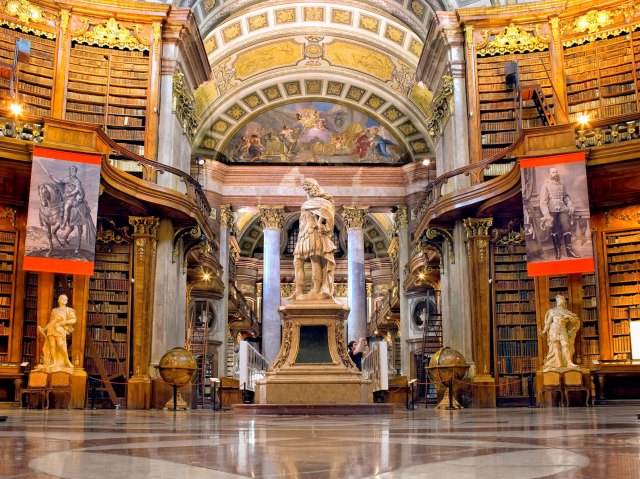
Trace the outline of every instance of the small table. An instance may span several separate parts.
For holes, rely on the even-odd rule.
[[[607,404],[608,400],[623,399],[640,399],[640,381],[636,378],[640,377],[640,360],[600,360],[596,366],[597,368],[591,372],[596,388],[596,404],[600,405]]]

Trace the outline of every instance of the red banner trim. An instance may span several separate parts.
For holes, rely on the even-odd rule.
[[[528,263],[527,266],[527,272],[529,277],[579,273],[590,273],[595,272],[595,264],[593,258],[584,258],[580,259],[563,260],[542,262]]]
[[[541,166],[547,166],[559,164],[586,161],[586,156],[584,151],[578,152],[550,156],[527,158],[520,159],[520,168],[531,168]]]
[[[80,261],[25,256],[23,263],[23,269],[30,271],[61,273],[92,276],[94,272],[94,263],[87,261]]]
[[[101,165],[102,159],[102,155],[96,154],[80,153],[60,150],[56,150],[39,147],[35,147],[33,151],[33,157],[47,158],[68,161],[82,163],[86,163],[98,165]]]

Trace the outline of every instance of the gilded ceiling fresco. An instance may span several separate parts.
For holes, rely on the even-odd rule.
[[[260,114],[242,126],[225,145],[221,160],[233,163],[317,164],[400,164],[408,162],[408,155],[391,134],[379,122],[362,112],[337,103],[311,101],[293,103],[276,107]]]

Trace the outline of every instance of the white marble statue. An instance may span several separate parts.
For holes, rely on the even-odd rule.
[[[67,344],[67,335],[73,333],[73,326],[76,322],[76,314],[74,309],[67,306],[68,298],[65,294],[61,294],[58,299],[59,306],[52,310],[49,323],[44,327],[38,327],[38,331],[45,337],[45,341],[42,351],[42,361],[40,365],[36,366],[35,370],[41,370],[48,373],[60,371],[72,372],[73,366],[68,357]]]
[[[301,184],[307,195],[307,200],[302,204],[299,225],[299,233],[294,252],[294,268],[295,272],[294,287],[294,292],[289,299],[309,299],[313,300],[333,298],[334,290],[334,278],[335,264],[334,253],[336,247],[332,240],[334,225],[335,207],[332,195],[322,191],[315,179],[308,178]],[[303,295],[304,273],[304,263],[307,259],[311,262],[312,274],[312,287],[308,295]]]
[[[548,310],[545,315],[544,324],[544,328],[540,333],[547,336],[547,342],[549,350],[543,366],[543,371],[549,371],[561,369],[580,369],[573,361],[573,357],[575,350],[574,344],[577,332],[580,326],[580,321],[577,315],[569,310],[565,307],[566,301],[562,295],[556,295],[556,306]]]

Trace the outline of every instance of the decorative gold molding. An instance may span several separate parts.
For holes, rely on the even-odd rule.
[[[37,6],[26,0],[7,0],[3,6],[3,12],[8,15],[16,18],[21,22],[25,24],[34,23],[46,24],[47,22],[44,12]]]
[[[465,30],[465,36],[467,47],[467,49],[470,55],[473,53],[474,46],[473,35],[473,26],[466,26],[464,30]]]
[[[116,226],[114,220],[99,218],[96,234],[96,241],[103,243],[114,243],[118,244],[129,243],[131,240],[128,234],[128,227],[120,228]],[[109,227],[105,228],[105,222]]]
[[[446,75],[442,77],[442,82],[431,105],[432,116],[427,121],[427,132],[432,139],[435,145],[443,134],[445,126],[453,112],[453,102],[454,96],[453,77]]]
[[[60,26],[62,34],[65,35],[67,31],[69,22],[70,14],[71,13],[67,10],[61,10],[60,13]]]
[[[632,0],[612,10],[591,10],[585,14],[575,19],[571,23],[561,21],[561,30],[565,33],[570,32],[576,34],[585,33],[585,36],[570,39],[563,42],[564,47],[586,43],[599,39],[631,32],[638,26],[638,22],[632,23],[635,12],[640,9]],[[606,29],[612,25],[613,27]]]
[[[478,56],[513,53],[526,53],[536,51],[542,51],[548,48],[548,41],[541,37],[538,32],[539,28],[537,25],[533,30],[527,29],[523,29],[512,23],[501,32],[495,35],[493,39],[488,42],[487,45],[477,51]]]
[[[614,218],[615,219],[627,223],[631,223],[640,224],[640,209],[636,213],[620,214],[615,214],[612,209],[605,212],[606,223],[606,227],[610,227]]]
[[[429,240],[433,240],[439,236],[449,243],[449,259],[451,264],[455,264],[455,260],[454,241],[452,233],[446,229],[435,226],[429,226],[425,231],[425,235]]]
[[[467,238],[468,239],[472,239],[478,237],[489,237],[489,229],[493,224],[493,218],[467,218],[463,220],[463,224]]]
[[[178,73],[173,75],[173,95],[172,110],[176,115],[189,142],[192,143],[199,124],[199,119],[196,113],[196,106],[194,97],[192,96],[184,79],[184,74]]]
[[[230,231],[234,229],[235,223],[235,218],[230,205],[220,205],[220,223],[221,227],[226,228]]]
[[[590,34],[598,31],[605,27],[614,23],[614,13],[607,10],[591,10],[586,14],[575,19],[573,23],[573,31],[577,33],[582,33],[586,32]]]
[[[77,31],[72,33],[72,39],[80,43],[111,48],[120,48],[132,50],[149,51],[148,44],[141,39],[139,35],[140,25],[134,24],[123,26],[112,17],[102,25],[87,18],[82,18],[82,27]]]
[[[142,235],[148,235],[156,239],[159,225],[159,218],[151,216],[147,217],[129,216],[129,223],[133,228],[133,234]]]
[[[347,229],[364,229],[367,223],[368,207],[348,206],[344,206],[342,212],[342,217],[344,225]]]
[[[397,210],[394,216],[393,232],[396,233],[400,230],[408,228],[408,222],[407,207],[404,205],[397,205]]]
[[[281,229],[284,224],[284,206],[259,206],[260,222],[262,229]]]
[[[172,262],[175,263],[177,259],[180,252],[179,247],[181,242],[184,238],[189,237],[196,239],[201,238],[202,232],[198,226],[193,226],[189,227],[178,229],[174,234],[173,243],[172,258]],[[182,241],[183,245],[185,243]]]
[[[16,215],[17,211],[15,209],[8,207],[3,207],[5,208],[0,208],[0,218],[8,218],[11,223],[12,227],[16,227]]]
[[[504,228],[493,228],[491,231],[491,242],[496,244],[505,246],[510,245],[520,245],[525,243],[525,233],[520,219],[512,218],[508,222]]]
[[[159,22],[154,22],[152,26],[153,26],[153,41],[154,45],[156,48],[159,46],[162,35],[162,24]]]

